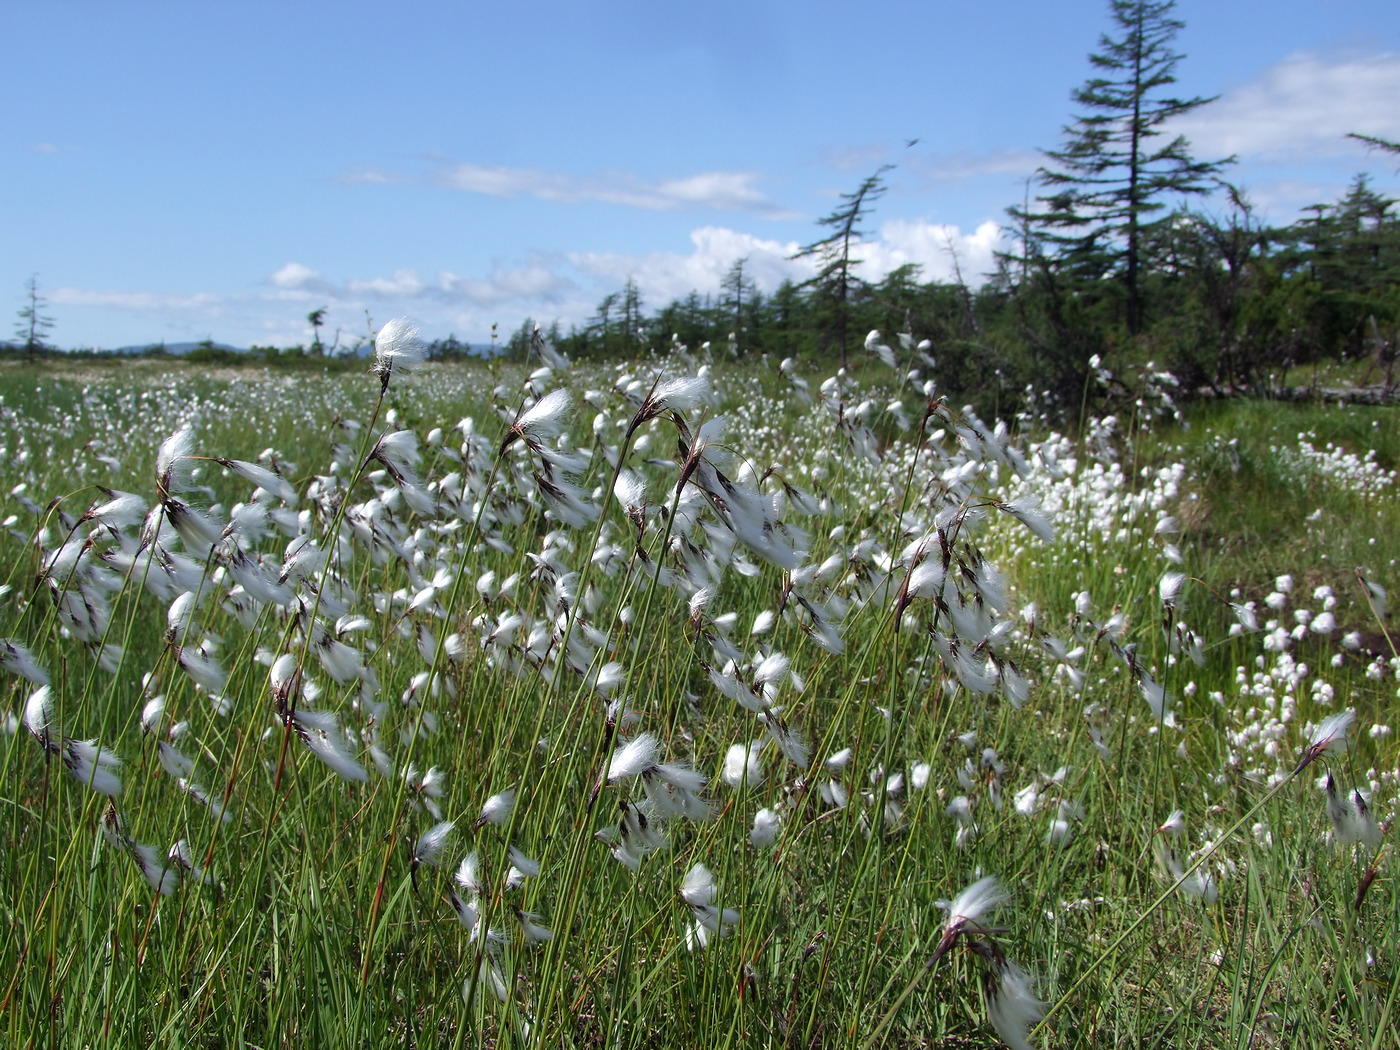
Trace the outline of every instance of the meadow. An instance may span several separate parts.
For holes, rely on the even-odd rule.
[[[618,1046],[1400,1047],[1400,907],[1394,855],[1400,670],[1387,603],[1400,556],[1400,432],[1394,408],[1235,401],[1177,409],[1172,378],[1151,368],[1092,381],[1077,419],[1063,420],[1030,393],[1015,419],[986,419],[939,396],[927,343],[877,332],[849,374],[683,346],[619,366],[574,366],[540,343],[528,365],[423,365],[410,325],[383,328],[372,373],[207,372],[175,362],[15,366],[0,371],[0,461],[6,462],[0,638],[0,1042],[9,1047]]]

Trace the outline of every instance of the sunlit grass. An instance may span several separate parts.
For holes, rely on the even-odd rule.
[[[0,744],[0,967],[3,1041],[14,1046],[920,1045],[1027,1038],[1036,1046],[1395,1046],[1399,914],[1389,846],[1397,804],[1396,673],[1383,614],[1358,577],[1394,589],[1399,494],[1379,480],[1400,461],[1393,410],[1229,404],[1176,425],[1088,421],[1077,438],[1025,419],[1000,432],[904,379],[905,350],[895,371],[872,359],[846,378],[802,375],[814,404],[774,368],[676,354],[661,378],[702,374],[706,383],[654,388],[657,361],[608,370],[435,367],[381,384],[374,376],[93,370],[73,377],[13,369],[0,376],[0,441],[11,464],[1,636],[34,655],[5,657],[7,735]],[[1007,900],[960,927],[938,906],[993,875]],[[1297,770],[1325,716],[1356,710],[1349,742]],[[65,748],[87,739],[122,759],[116,792]],[[216,459],[256,461],[286,478],[294,500],[255,487]],[[179,507],[240,526],[202,541]],[[137,494],[146,519],[115,520],[109,489]],[[1036,1030],[1018,968],[1029,973],[1048,1020]],[[567,412],[539,398],[569,390]]]

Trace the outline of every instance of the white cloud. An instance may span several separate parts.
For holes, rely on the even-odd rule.
[[[313,289],[325,284],[317,271],[297,262],[289,262],[272,274],[268,279],[271,284],[282,289],[290,290]]]
[[[770,294],[785,280],[802,281],[814,273],[814,260],[793,260],[799,242],[775,240],[725,226],[707,225],[694,228],[682,250],[636,253],[536,253],[514,263],[496,263],[484,272],[461,274],[445,271],[430,276],[408,268],[381,275],[333,278],[302,262],[289,261],[265,277],[260,287],[244,295],[174,294],[56,289],[49,297],[54,306],[83,307],[125,314],[143,334],[129,341],[199,339],[211,334],[225,342],[287,345],[308,340],[305,313],[310,306],[327,307],[326,333],[363,333],[365,312],[379,320],[401,314],[413,315],[431,336],[445,336],[449,331],[477,342],[486,339],[493,323],[509,333],[527,316],[546,323],[558,319],[563,326],[586,323],[605,294],[619,290],[630,277],[636,280],[649,313],[690,293],[714,294],[737,259],[745,259],[745,275]],[[884,222],[877,237],[858,246],[862,277],[875,282],[896,267],[910,262],[922,266],[922,280],[952,278],[951,246],[958,252],[965,280],[975,284],[992,266],[992,255],[1002,231],[992,220],[969,232],[919,219]]]
[[[330,281],[317,271],[300,263],[288,263],[269,276],[267,281],[275,290],[267,298],[285,301],[301,301],[314,298],[345,304],[385,301],[436,303],[465,303],[480,306],[489,306],[520,300],[552,301],[573,284],[550,268],[559,262],[559,257],[540,257],[516,267],[495,266],[485,277],[462,276],[444,270],[432,279],[424,278],[413,268],[401,268],[389,275],[346,279],[338,283]]]
[[[920,267],[919,280],[953,281],[959,268],[964,281],[975,286],[995,267],[995,253],[1010,244],[998,222],[987,220],[970,233],[963,233],[957,225],[937,224],[922,220],[896,219],[881,225],[879,240],[862,244],[860,253],[865,262],[863,277],[876,281],[901,265],[914,264]]]
[[[439,285],[446,298],[465,301],[478,306],[490,306],[517,301],[530,301],[544,305],[561,302],[566,294],[575,287],[574,282],[558,274],[544,260],[512,269],[495,268],[487,278],[460,277],[445,271],[439,277]]]
[[[351,279],[346,282],[345,288],[351,295],[358,296],[364,295],[388,298],[415,298],[425,293],[429,288],[413,269],[397,269],[389,278],[379,277],[367,279]]]
[[[639,255],[600,253],[571,253],[568,262],[592,279],[602,294],[620,288],[629,277],[635,280],[649,309],[695,292],[718,293],[722,279],[737,259],[746,258],[746,272],[764,293],[771,293],[785,280],[802,281],[813,275],[815,262],[790,258],[799,248],[798,242],[780,242],[721,227],[704,226],[691,232],[692,249],[689,253],[657,252]],[[863,260],[858,272],[864,279],[877,282],[897,267],[911,263],[920,266],[920,280],[954,280],[954,251],[965,281],[976,286],[995,266],[995,252],[1008,244],[999,224],[989,220],[967,234],[957,226],[903,219],[884,222],[876,239],[858,244],[855,254]]]
[[[430,183],[464,192],[508,199],[522,196],[560,203],[600,202],[648,210],[666,211],[703,210],[750,212],[772,218],[792,218],[795,214],[780,206],[758,188],[759,174],[751,172],[704,172],[651,183],[627,172],[615,171],[582,176],[544,170],[463,162],[444,165],[425,179]],[[358,184],[384,184],[417,180],[405,175],[369,170],[358,170],[342,177],[340,181]]]
[[[746,258],[746,272],[763,292],[772,292],[786,279],[803,280],[812,272],[809,263],[788,258],[800,247],[795,241],[785,243],[722,227],[707,226],[691,231],[692,250],[688,253],[656,252],[639,255],[582,252],[568,254],[568,262],[608,290],[616,290],[630,277],[636,281],[646,303],[654,307],[685,296],[693,290],[703,294],[717,292],[725,274],[739,258]]]
[[[429,331],[448,323],[478,339],[493,321],[509,329],[524,315],[568,324],[586,322],[604,295],[619,290],[629,278],[635,280],[649,312],[693,292],[715,294],[736,260],[744,259],[746,276],[768,295],[786,280],[803,281],[814,273],[814,260],[791,258],[801,245],[722,226],[708,225],[691,230],[688,250],[638,253],[579,252],[535,255],[515,265],[495,265],[488,273],[463,275],[444,270],[430,279],[409,268],[388,274],[329,282],[317,271],[298,263],[288,263],[269,278],[274,298],[306,297],[309,288],[336,313],[350,315],[369,307],[373,314],[413,313]],[[898,219],[883,223],[876,238],[858,245],[861,277],[876,282],[898,266],[918,264],[922,280],[953,280],[955,251],[965,280],[976,285],[994,266],[994,252],[1004,244],[1001,227],[990,219],[972,231],[921,220]]]
[[[349,185],[369,184],[374,185],[380,185],[407,182],[412,180],[406,176],[394,173],[384,172],[371,169],[354,169],[344,175],[339,177],[336,181]]]
[[[1242,158],[1284,160],[1355,154],[1359,144],[1345,137],[1350,131],[1388,138],[1400,138],[1400,109],[1395,103],[1400,96],[1400,53],[1333,56],[1299,53],[1279,62],[1248,83],[1226,91],[1221,98],[1194,111],[1174,123],[1171,130],[1187,135],[1197,156],[1210,157],[1237,154]]]

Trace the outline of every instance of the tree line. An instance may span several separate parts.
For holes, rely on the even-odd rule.
[[[1291,366],[1336,358],[1369,358],[1371,379],[1390,386],[1400,325],[1400,220],[1395,201],[1358,176],[1339,200],[1312,205],[1292,224],[1276,227],[1261,220],[1244,191],[1226,179],[1234,157],[1198,159],[1185,138],[1170,133],[1171,122],[1214,99],[1177,96],[1174,0],[1109,0],[1110,27],[1089,57],[1094,74],[1071,95],[1077,109],[1058,148],[1048,150],[1021,203],[1007,208],[1007,230],[1013,243],[979,284],[966,280],[954,255],[953,280],[927,280],[915,264],[869,280],[861,265],[867,225],[886,187],[887,166],[869,175],[818,222],[820,235],[793,256],[810,262],[811,277],[765,292],[755,283],[748,258],[735,259],[715,293],[695,292],[660,306],[646,303],[635,280],[604,297],[591,317],[566,329],[554,321],[541,334],[577,360],[664,354],[675,346],[858,366],[866,331],[907,332],[930,341],[940,389],[957,398],[993,398],[1004,407],[1028,386],[1077,406],[1095,357],[1123,368],[1150,361],[1172,372],[1187,390],[1229,391],[1262,387]],[[230,351],[207,342],[184,355],[189,361],[227,364],[326,362],[363,353],[374,333],[369,317],[363,335],[322,340],[326,309],[307,314],[312,340],[305,346]],[[450,337],[429,344],[429,357],[443,362],[484,355],[527,358],[537,326],[528,317],[508,339],[474,347]],[[45,353],[52,323],[35,279],[30,279],[10,352]],[[1400,143],[1356,134],[1367,147],[1400,155]]]
[[[560,349],[578,358],[625,356],[682,344],[848,364],[866,331],[909,332],[932,341],[942,388],[952,395],[985,394],[991,379],[1010,393],[1028,385],[1076,404],[1094,357],[1168,367],[1188,389],[1257,387],[1290,365],[1370,354],[1388,384],[1400,325],[1400,218],[1391,199],[1359,175],[1339,200],[1314,205],[1287,227],[1263,223],[1244,192],[1224,177],[1235,158],[1197,159],[1185,138],[1168,134],[1170,122],[1214,99],[1177,97],[1171,90],[1181,56],[1171,46],[1181,27],[1170,0],[1110,0],[1111,26],[1089,58],[1096,73],[1071,96],[1080,110],[1034,180],[1037,196],[1007,210],[1015,248],[999,256],[995,272],[974,288],[955,267],[954,281],[924,280],[917,265],[902,266],[876,281],[861,277],[862,228],[885,187],[886,167],[869,176],[819,223],[825,234],[794,256],[812,260],[814,275],[763,294],[737,259],[714,294],[695,293],[648,311],[634,280],[603,300],[590,320],[563,331],[556,323],[545,333]],[[505,344],[510,354],[526,353],[535,321],[527,320]],[[1400,153],[1396,142],[1354,135],[1372,147]]]

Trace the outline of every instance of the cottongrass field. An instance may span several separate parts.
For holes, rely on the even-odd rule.
[[[1400,669],[1386,603],[1399,556],[1396,410],[1237,403],[1174,418],[1171,377],[1144,369],[1128,399],[1104,400],[1124,384],[1101,373],[1070,425],[1032,407],[1011,421],[986,420],[939,397],[927,344],[873,332],[858,368],[835,376],[683,346],[618,368],[574,367],[540,344],[528,366],[423,366],[410,324],[395,320],[380,331],[373,373],[330,376],[121,368],[0,374],[5,578],[0,613],[0,1043],[11,1047],[676,1046],[1394,1047],[1400,1045],[1400,907],[1394,854]]]

